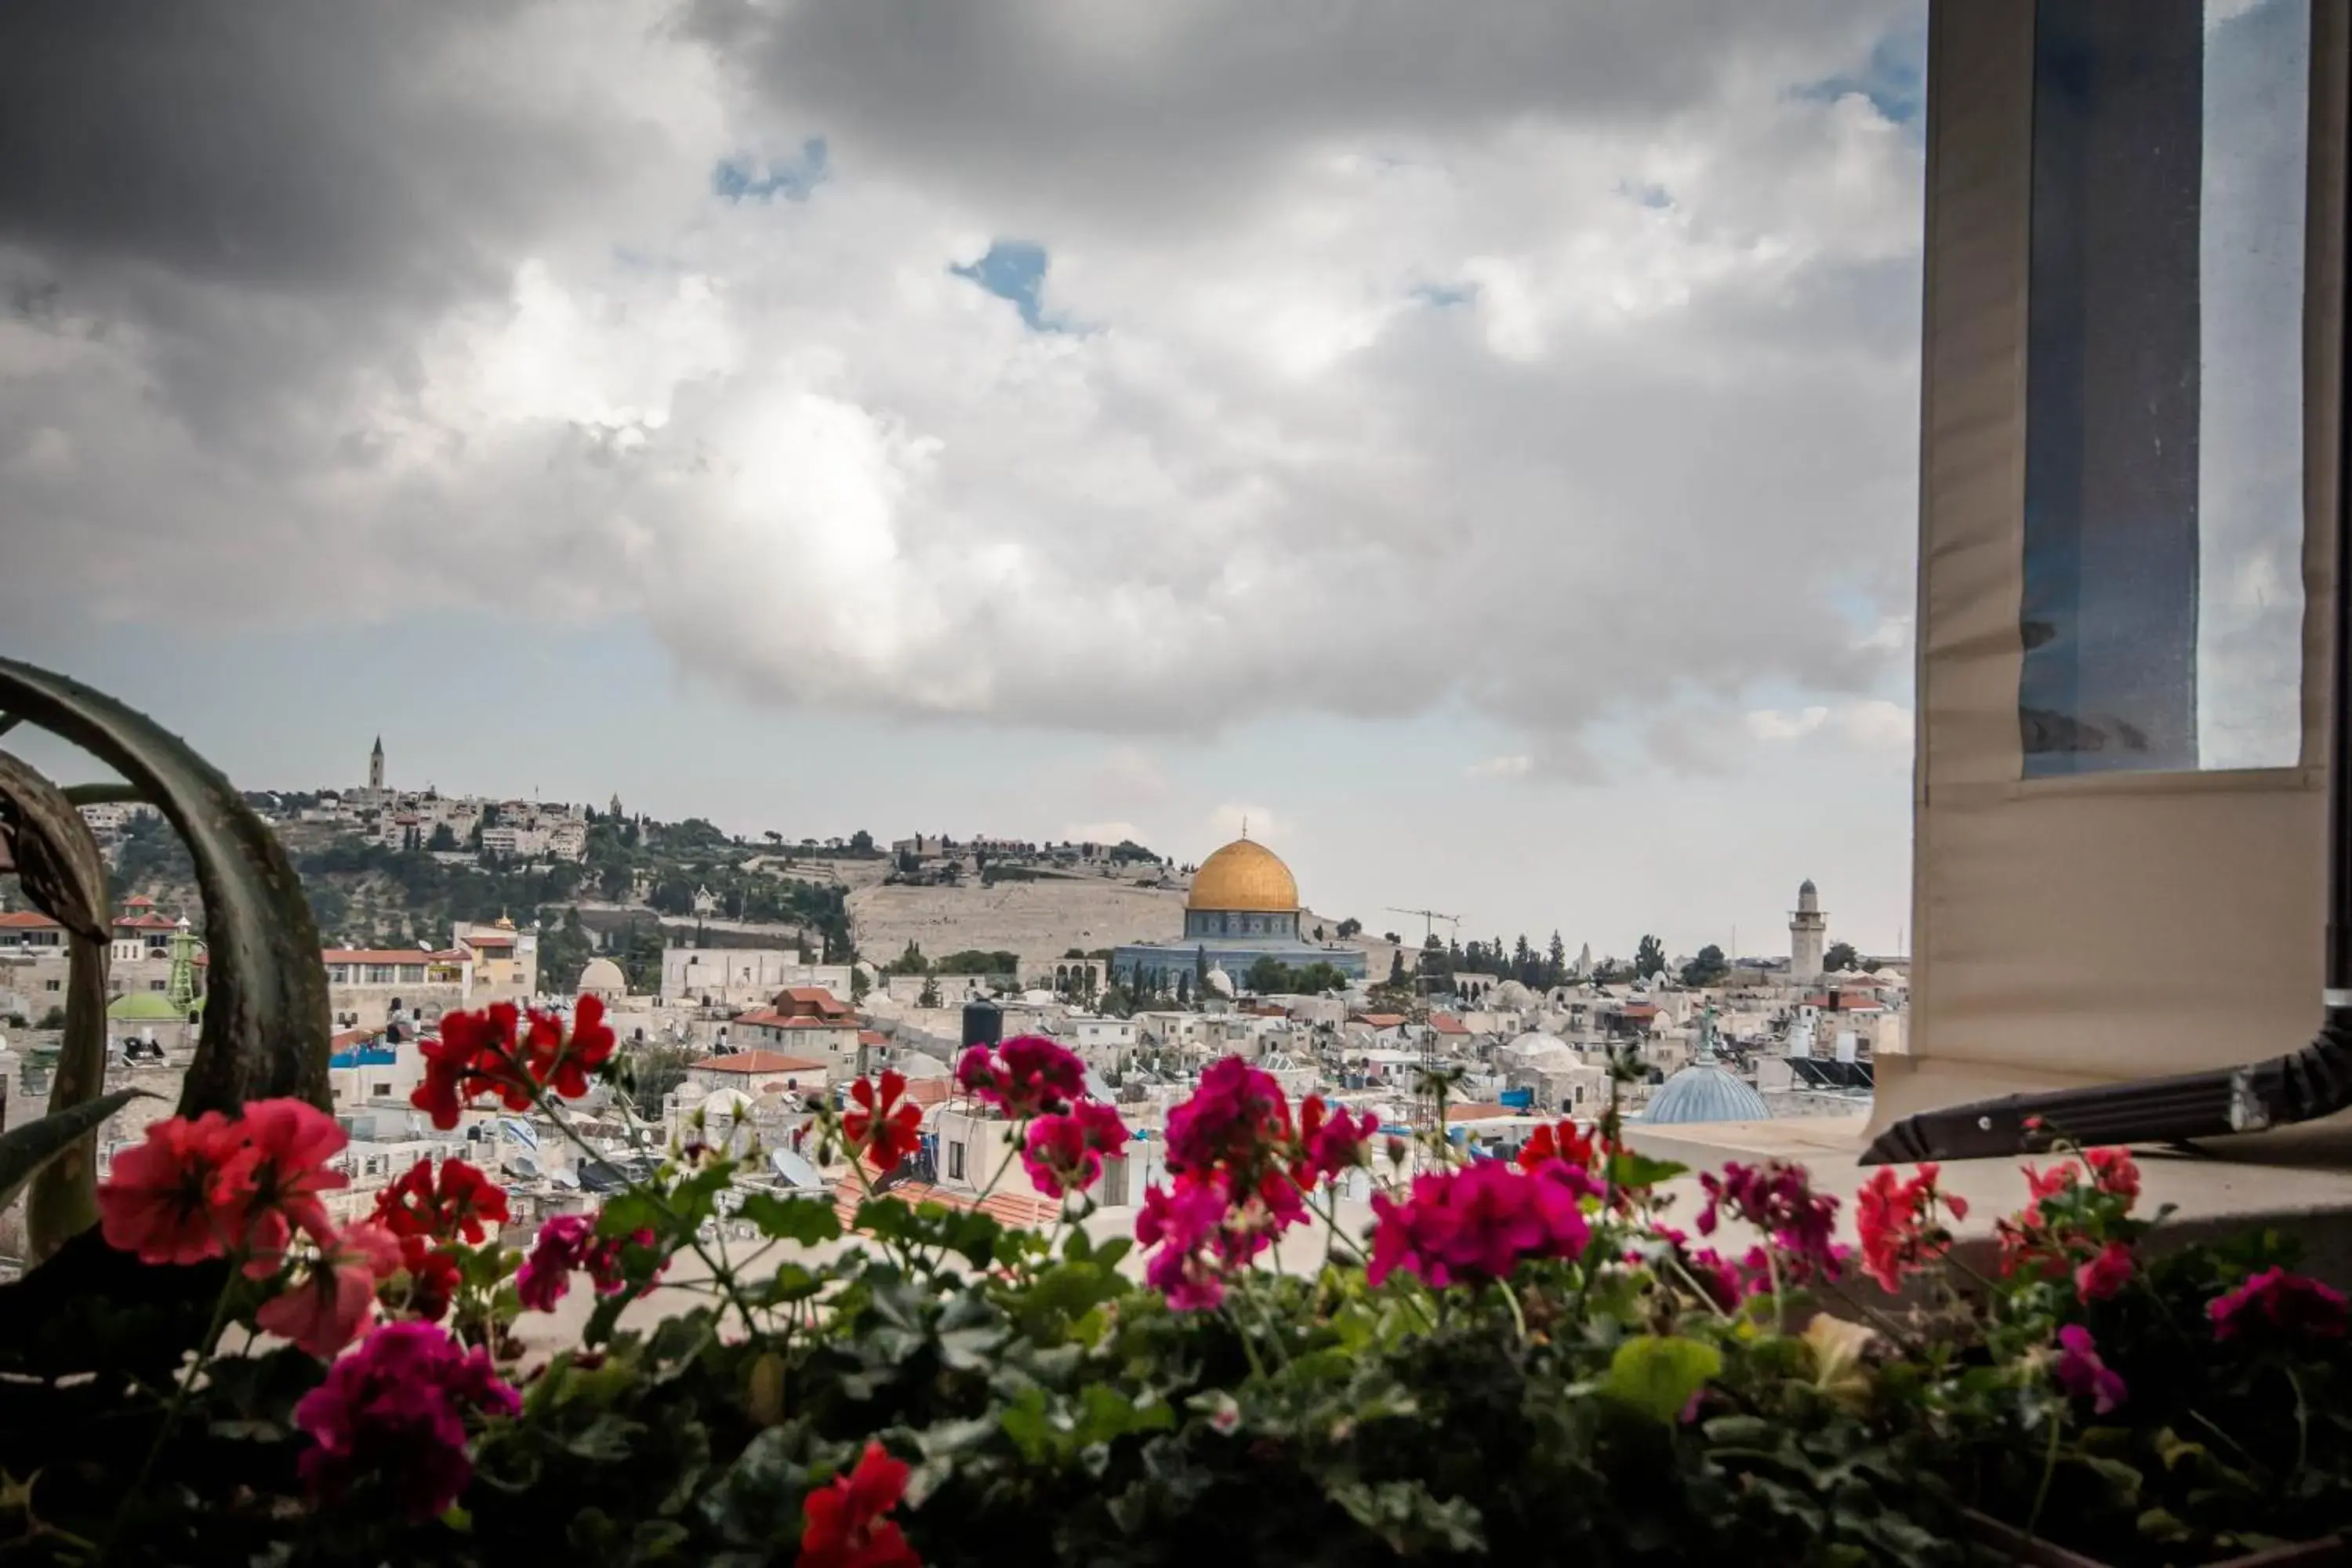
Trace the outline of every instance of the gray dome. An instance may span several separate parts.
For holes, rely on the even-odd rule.
[[[1770,1109],[1753,1088],[1719,1066],[1692,1065],[1674,1074],[1650,1100],[1639,1121],[1645,1125],[1677,1124],[1759,1121],[1770,1119]]]
[[[1800,893],[1816,893],[1818,890],[1813,881],[1809,878],[1801,882]]]

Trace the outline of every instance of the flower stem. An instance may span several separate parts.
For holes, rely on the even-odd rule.
[[[207,1327],[190,1364],[183,1371],[156,1435],[146,1454],[136,1477],[112,1522],[98,1559],[101,1564],[110,1559],[131,1513],[145,1495],[156,1466],[185,1409],[196,1382],[207,1365],[226,1325],[229,1305],[239,1272],[239,1259],[233,1254],[226,1259],[227,1269]]]

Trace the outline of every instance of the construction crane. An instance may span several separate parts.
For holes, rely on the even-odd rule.
[[[1443,920],[1457,930],[1461,917],[1454,916],[1426,909],[1407,909],[1387,906],[1386,912],[1401,913],[1423,918],[1425,922],[1424,946],[1429,937],[1433,936],[1434,922]]]

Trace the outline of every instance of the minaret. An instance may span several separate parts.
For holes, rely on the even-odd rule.
[[[170,968],[166,992],[167,1000],[184,1017],[193,1007],[196,997],[194,960],[198,943],[193,935],[191,922],[183,915],[177,921],[169,945]]]
[[[1809,879],[1801,883],[1797,909],[1792,914],[1790,926],[1790,981],[1795,985],[1811,985],[1822,976],[1827,917],[1820,908],[1816,885]]]
[[[381,792],[384,786],[384,752],[379,734],[375,741],[370,756],[368,786],[371,791]]]

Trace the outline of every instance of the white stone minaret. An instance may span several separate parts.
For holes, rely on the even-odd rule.
[[[1801,883],[1797,910],[1792,912],[1790,927],[1791,984],[1809,986],[1822,976],[1827,917],[1820,908],[1816,885],[1809,879]]]
[[[384,786],[384,753],[380,735],[375,740],[370,757],[368,786],[371,791],[381,792]]]

